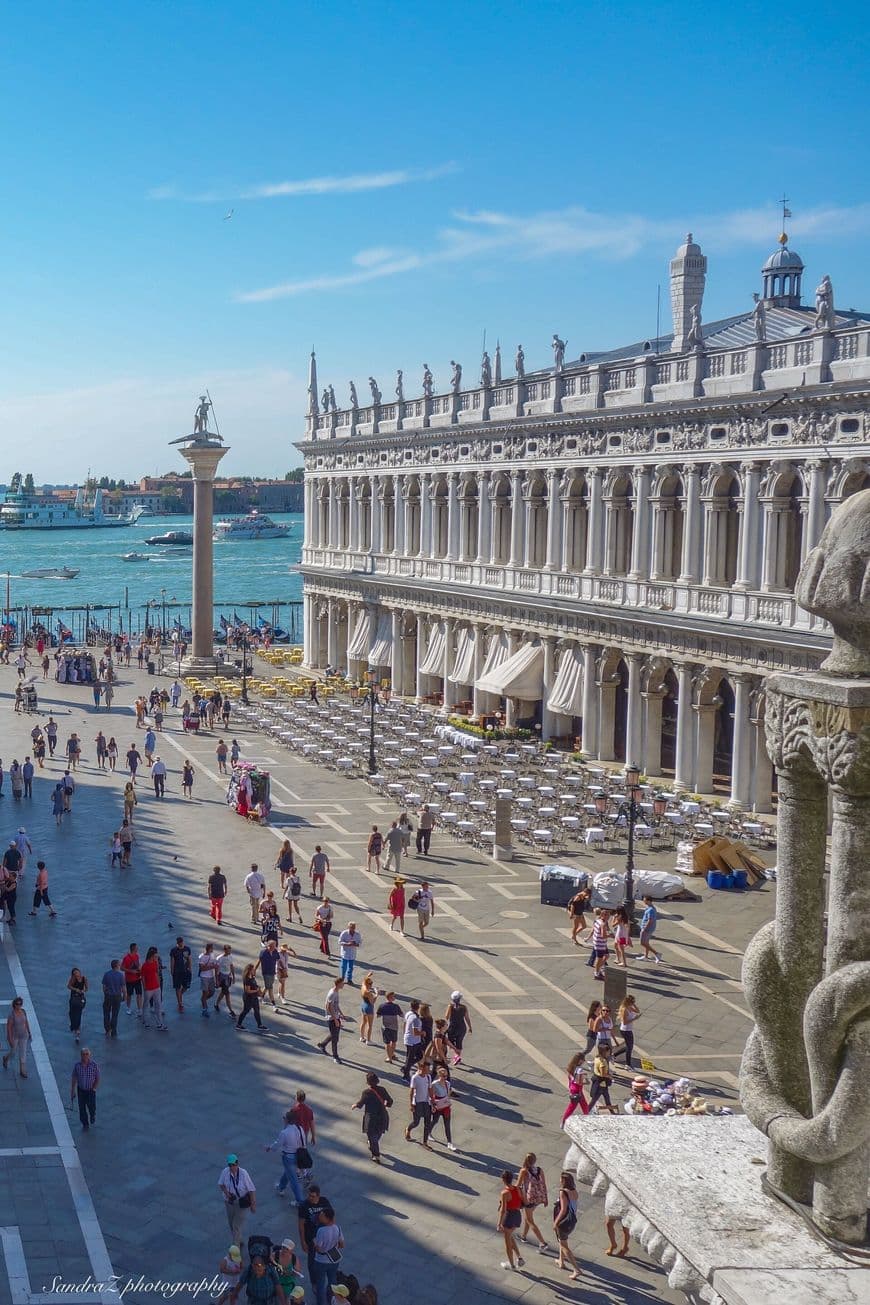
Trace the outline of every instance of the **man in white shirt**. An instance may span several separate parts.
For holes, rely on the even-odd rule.
[[[167,769],[159,755],[154,761],[151,767],[150,773],[154,786],[155,796],[161,799],[164,795]]]
[[[259,925],[259,914],[260,904],[266,893],[266,887],[265,880],[256,863],[252,863],[250,871],[243,882],[249,897],[251,912],[251,920],[253,924]]]
[[[400,873],[405,836],[404,832],[399,826],[398,821],[394,820],[385,837],[387,848],[387,855],[385,866],[387,873],[392,867],[396,874]]]
[[[434,895],[427,880],[423,881],[417,893],[417,907],[418,927],[420,939],[424,940],[425,930],[435,913],[435,906]]]
[[[338,1054],[338,1043],[341,1027],[344,1017],[340,1007],[340,992],[344,985],[344,978],[337,978],[328,993],[325,1002],[325,1011],[329,1032],[326,1038],[321,1042],[317,1044],[322,1053],[327,1055],[326,1046],[327,1042],[331,1042],[333,1059],[337,1063],[341,1063]]]
[[[297,1154],[300,1149],[307,1147],[304,1133],[300,1126],[293,1121],[292,1111],[288,1110],[284,1116],[284,1126],[273,1143],[266,1147],[267,1152],[279,1148],[282,1156],[283,1172],[282,1177],[275,1185],[278,1195],[283,1196],[288,1185],[292,1188],[294,1198],[293,1205],[300,1205],[304,1199],[300,1181]]]
[[[424,1131],[422,1144],[425,1149],[431,1150],[428,1139],[431,1128],[431,1093],[432,1081],[428,1061],[422,1060],[410,1080],[409,1089],[409,1097],[412,1119],[406,1128],[404,1135],[406,1140],[411,1141],[411,1134],[416,1128],[419,1122],[423,1122]]]
[[[198,967],[201,989],[201,1015],[205,1018],[210,1018],[209,1014],[208,1005],[215,992],[216,980],[217,959],[213,954],[213,943],[209,942],[205,945],[205,949],[198,959]]]
[[[219,1178],[219,1186],[224,1197],[226,1214],[234,1245],[243,1245],[243,1232],[248,1210],[256,1211],[256,1194],[254,1185],[248,1172],[239,1165],[238,1158],[233,1152],[227,1156],[227,1163]]]
[[[339,936],[339,940],[341,964],[341,978],[352,987],[354,966],[362,939],[356,927],[356,922],[351,921]]]
[[[416,1063],[422,1053],[422,1023],[419,1016],[419,1000],[413,998],[409,1005],[409,1009],[404,1018],[404,1027],[403,1040],[406,1058],[402,1076],[407,1083],[409,1079],[411,1067]]]

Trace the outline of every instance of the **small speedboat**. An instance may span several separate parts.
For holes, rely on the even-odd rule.
[[[121,555],[124,562],[140,562],[149,560],[149,555],[135,551]]]
[[[80,569],[76,568],[62,567],[63,568],[48,567],[46,568],[35,568],[21,572],[22,577],[29,578],[47,579],[48,578],[69,580],[73,579],[80,573]]]
[[[181,530],[170,530],[161,535],[153,536],[146,538],[144,542],[149,546],[158,545],[193,545],[193,537],[192,533]]]

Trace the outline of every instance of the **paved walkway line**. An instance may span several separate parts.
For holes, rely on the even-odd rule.
[[[702,940],[709,943],[722,953],[742,958],[744,953],[717,937],[684,920],[677,920],[660,914],[660,918],[669,919],[669,922],[686,931],[691,933]]]
[[[24,998],[32,1035],[31,1047],[33,1059],[71,1194],[94,1279],[98,1283],[107,1284],[107,1290],[90,1292],[90,1299],[103,1305],[117,1305],[117,1293],[108,1289],[116,1278],[70,1127],[67,1115],[54,1074],[26,979],[9,926],[3,924],[0,928],[3,948],[15,993]],[[20,1266],[11,1265],[7,1258],[7,1266],[14,1305],[34,1299],[42,1302],[43,1296],[31,1297],[28,1279],[26,1297],[17,1296],[12,1274],[20,1272]],[[26,1280],[26,1266],[19,1236],[18,1246]],[[3,1238],[4,1255],[7,1250],[7,1238]],[[14,1238],[9,1243],[15,1255]]]
[[[2,1148],[0,1151],[0,1158],[18,1158],[26,1156],[40,1156],[57,1155],[61,1153],[61,1149],[59,1146],[49,1147]]]
[[[689,951],[668,939],[665,944],[668,954],[675,953],[693,966],[700,969],[740,992],[744,991],[742,983],[723,973],[721,969],[700,958],[694,953]]]
[[[427,969],[450,991],[457,989],[457,981],[433,959],[426,949],[426,945],[413,944],[402,935],[391,931],[387,920],[368,907],[363,900],[332,873],[331,881],[349,902],[365,915],[367,919],[400,946],[412,954],[416,965]],[[474,994],[466,993],[465,998],[467,1004],[490,1023],[494,1028],[510,1041],[533,1063],[550,1075],[564,1089],[565,1071],[521,1035]],[[168,734],[164,738],[180,753],[199,766],[200,772],[213,780],[219,787],[223,787],[223,777],[201,765],[198,759]],[[272,826],[266,826],[275,838],[282,842],[284,838],[283,831]],[[496,974],[501,982],[503,976]]]

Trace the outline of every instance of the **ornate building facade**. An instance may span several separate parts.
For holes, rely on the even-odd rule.
[[[305,664],[388,677],[394,691],[478,718],[496,712],[602,760],[625,759],[692,791],[724,790],[734,805],[770,809],[772,777],[762,725],[765,677],[773,671],[815,668],[831,642],[827,625],[797,608],[792,589],[802,561],[819,536],[834,505],[870,483],[870,314],[835,309],[830,281],[823,277],[812,308],[801,304],[802,261],[784,240],[766,262],[754,310],[709,325],[701,320],[707,260],[689,235],[671,263],[672,335],[566,362],[564,342],[553,336],[553,365],[526,373],[522,347],[505,379],[500,354],[482,359],[479,384],[465,386],[457,363],[448,393],[437,393],[426,365],[420,398],[405,398],[402,372],[389,402],[370,377],[371,403],[338,409],[331,386],[319,398],[312,354],[309,415],[300,448],[305,460]]]

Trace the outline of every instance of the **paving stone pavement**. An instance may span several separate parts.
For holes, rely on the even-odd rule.
[[[0,1076],[0,1194],[5,1224],[19,1227],[32,1290],[83,1280],[96,1240],[76,1175],[82,1173],[114,1271],[121,1278],[188,1281],[212,1276],[228,1239],[217,1179],[227,1150],[236,1150],[258,1186],[259,1206],[249,1225],[279,1238],[296,1232],[294,1212],[272,1191],[279,1164],[265,1152],[297,1087],[304,1088],[317,1116],[316,1174],[337,1210],[347,1240],[346,1267],[377,1286],[387,1305],[413,1298],[419,1305],[521,1299],[533,1305],[576,1299],[597,1305],[677,1300],[662,1275],[635,1246],[625,1262],[605,1257],[602,1206],[586,1196],[574,1243],[584,1281],[571,1285],[550,1256],[529,1255],[522,1274],[501,1271],[501,1237],[494,1231],[500,1170],[535,1150],[555,1196],[566,1141],[558,1126],[564,1103],[564,1068],[579,1039],[588,1002],[598,994],[561,910],[540,905],[535,858],[501,866],[436,832],[430,860],[407,859],[403,873],[433,882],[438,910],[427,942],[391,934],[385,908],[390,879],[366,875],[361,852],[370,823],[386,824],[397,810],[362,783],[316,768],[235,721],[228,732],[273,772],[274,825],[268,830],[248,826],[227,808],[214,754],[218,734],[185,737],[174,712],[158,748],[170,769],[167,797],[159,802],[140,778],[133,867],[122,872],[109,867],[108,840],[119,823],[124,774],[98,771],[92,741],[100,725],[124,750],[137,733],[129,704],[147,681],[125,670],[112,712],[95,712],[86,687],[40,684],[40,721],[52,710],[63,742],[74,728],[85,742],[73,812],[57,830],[48,799],[63,766],[57,759],[38,775],[32,800],[15,804],[6,784],[0,808],[0,840],[25,824],[34,846],[19,896],[18,925],[1,929],[0,1001],[10,1001],[19,957],[61,1101],[68,1101],[70,1069],[77,1053],[67,1022],[66,981],[72,964],[83,968],[92,986],[82,1028],[103,1073],[96,1127],[85,1135],[69,1113],[77,1158],[57,1142],[57,1091],[44,1093],[38,1077]],[[466,993],[475,1029],[456,1079],[455,1156],[438,1143],[432,1154],[402,1140],[407,1094],[377,1045],[361,1047],[354,1026],[342,1036],[343,1065],[336,1066],[313,1046],[323,1034],[322,1000],[338,962],[320,959],[312,930],[294,925],[285,937],[300,955],[292,975],[289,1013],[265,1010],[268,1034],[235,1033],[227,1016],[200,1018],[194,989],[182,1016],[168,993],[166,1035],[121,1014],[117,1041],[103,1038],[99,980],[111,956],[122,956],[131,940],[160,947],[165,961],[178,932],[199,952],[207,939],[230,942],[240,963],[259,951],[242,882],[251,861],[258,861],[277,890],[277,835],[290,837],[303,866],[316,841],[325,843],[332,859],[336,926],[356,917],[364,940],[356,978],[371,968],[380,987],[429,1000],[438,1016],[454,987]],[[664,1072],[689,1073],[712,1100],[734,1103],[739,1056],[750,1022],[738,983],[742,947],[773,908],[773,888],[742,896],[712,894],[702,885],[703,901],[662,910],[659,938],[668,964],[631,967],[630,983],[642,1010],[638,1046]],[[375,1068],[396,1100],[382,1167],[371,1166],[353,1104],[369,1068]],[[34,718],[12,713],[13,669],[0,667],[3,764],[28,752]],[[58,919],[27,916],[37,856],[47,860]],[[231,883],[223,929],[210,921],[204,881],[217,862]],[[180,795],[180,765],[190,754],[197,773],[192,803]],[[345,1013],[357,1019],[358,998],[354,989],[341,999]],[[10,1148],[57,1148],[49,1154],[10,1156]],[[131,1289],[124,1300],[156,1301],[157,1293]],[[612,855],[596,854],[581,863],[605,869]],[[642,857],[642,865],[671,865],[667,855]],[[309,924],[313,908],[306,896],[302,915]]]

